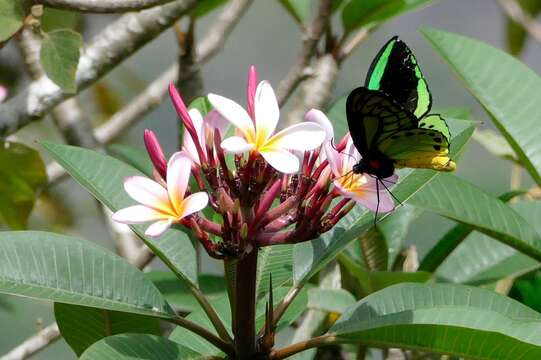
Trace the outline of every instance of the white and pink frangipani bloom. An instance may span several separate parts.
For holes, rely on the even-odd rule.
[[[128,195],[141,204],[121,209],[113,214],[113,220],[124,224],[135,224],[155,221],[145,230],[145,235],[156,237],[162,235],[173,223],[177,223],[185,217],[201,210],[207,206],[209,200],[207,192],[198,192],[185,197],[191,172],[191,158],[185,151],[174,153],[168,162],[166,179],[167,187],[146,177],[134,176],[126,178],[124,182],[124,188]]]
[[[198,109],[193,108],[188,111],[190,117],[192,121],[200,144],[202,149],[206,149],[207,144],[212,145],[215,129],[217,129],[221,137],[224,136],[229,126],[229,122],[218,112],[215,110],[210,111],[204,119]],[[189,132],[185,130],[183,140],[182,149],[186,151],[197,165],[201,165],[199,155],[193,139]]]
[[[354,165],[360,161],[361,157],[354,145],[350,136],[348,136],[346,146],[342,152],[338,152],[333,145],[334,131],[331,123],[325,114],[318,110],[312,109],[305,116],[305,120],[317,123],[326,131],[327,136],[324,146],[327,159],[334,178],[333,183],[335,187],[342,195],[359,203],[371,210],[383,213],[392,211],[395,207],[394,202],[387,188],[396,183],[398,176],[396,175],[380,180],[367,174],[355,174],[352,170]]]
[[[333,183],[335,187],[342,195],[359,203],[371,210],[380,213],[385,213],[394,210],[395,206],[391,195],[387,189],[396,183],[398,176],[394,175],[384,179],[380,179],[366,174],[357,174],[352,171],[354,165],[360,161],[361,157],[354,145],[351,137],[349,137],[344,151],[339,153],[331,146],[326,146],[326,155],[334,177]]]
[[[209,93],[208,98],[215,109],[238,129],[240,136],[233,136],[226,139],[220,144],[226,152],[238,154],[249,151],[253,153],[258,153],[275,169],[286,174],[291,174],[299,171],[300,161],[290,150],[307,151],[312,150],[320,146],[326,138],[325,131],[317,123],[305,122],[293,125],[275,133],[279,118],[279,107],[273,89],[267,81],[261,81],[255,92],[253,107],[254,121],[245,109],[235,102],[227,98]]]

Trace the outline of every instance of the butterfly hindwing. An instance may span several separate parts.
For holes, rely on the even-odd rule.
[[[365,86],[371,90],[378,90],[388,95],[407,110],[414,114],[417,118],[421,118],[428,113],[431,107],[431,95],[429,91],[427,83],[423,76],[416,59],[412,52],[406,44],[395,36],[382,48],[372,63],[367,75]]]
[[[403,130],[414,129],[418,127],[418,120],[409,112],[404,109],[388,96],[379,91],[371,90],[364,87],[359,87],[351,92],[347,99],[346,108],[348,124],[351,136],[355,146],[362,156],[366,156],[375,150],[380,142],[384,139],[390,137],[394,133]]]
[[[397,132],[377,145],[379,150],[392,159],[396,167],[423,168],[428,168],[440,171],[453,171],[456,166],[454,162],[449,159],[449,144],[450,134],[446,122],[438,115],[430,115],[420,120],[418,129]]]

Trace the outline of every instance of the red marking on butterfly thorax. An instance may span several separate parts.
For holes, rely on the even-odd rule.
[[[369,163],[370,167],[377,170],[381,168],[381,162],[380,164],[379,160],[370,160]]]

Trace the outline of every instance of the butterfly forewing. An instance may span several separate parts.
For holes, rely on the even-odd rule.
[[[347,118],[351,136],[355,146],[361,155],[364,157],[376,150],[379,143],[393,134],[402,130],[415,129],[418,125],[417,119],[407,111],[402,108],[386,95],[378,91],[374,91],[361,87],[352,91],[348,97],[346,105]]]
[[[399,104],[412,113],[419,119],[428,113],[431,107],[431,95],[425,80],[415,57],[407,45],[396,37],[393,37],[380,51],[372,63],[367,75],[365,86],[371,90],[378,90],[388,95]]]

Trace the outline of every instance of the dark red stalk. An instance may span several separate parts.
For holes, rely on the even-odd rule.
[[[293,195],[276,207],[267,212],[263,217],[260,223],[262,227],[276,219],[285,214],[292,209],[298,204],[299,196]]]
[[[167,164],[165,157],[159,142],[156,136],[153,131],[146,129],[144,131],[144,143],[150,158],[155,168],[158,172],[160,176],[164,179],[166,178]]]

